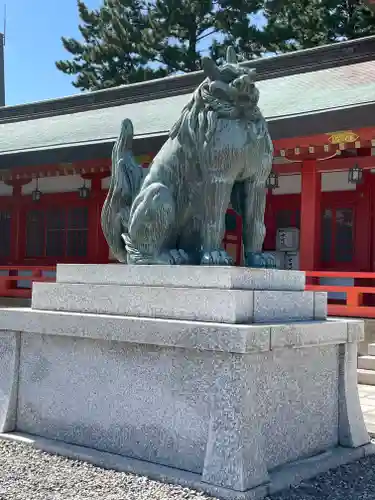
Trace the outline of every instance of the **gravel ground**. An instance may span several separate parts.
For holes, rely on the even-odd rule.
[[[163,484],[134,475],[104,470],[85,463],[51,455],[34,449],[26,445],[0,440],[0,500],[97,500],[208,500],[209,497],[185,488]],[[306,482],[296,488],[268,498],[270,500],[363,500],[375,499],[375,456],[373,456],[322,475],[312,481]]]

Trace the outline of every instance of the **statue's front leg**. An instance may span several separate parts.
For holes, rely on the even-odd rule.
[[[168,187],[160,183],[155,182],[142,189],[133,202],[129,219],[129,224],[128,233],[122,235],[125,243],[128,256],[128,264],[186,264],[189,258],[183,250],[178,250],[175,246],[176,239],[175,232],[175,220],[176,216],[174,199]]]
[[[271,254],[266,252],[262,252],[262,248],[266,232],[264,221],[264,217],[267,191],[265,187],[264,183],[260,183],[250,180],[244,180],[243,185],[242,215],[243,221],[243,233],[244,255],[245,265],[249,267],[268,268],[276,268],[276,258]]]
[[[225,216],[229,203],[232,188],[232,184],[221,180],[211,180],[211,183],[207,183],[202,200],[201,248],[202,250],[201,265],[233,265],[233,260],[222,247],[222,242],[225,230]]]

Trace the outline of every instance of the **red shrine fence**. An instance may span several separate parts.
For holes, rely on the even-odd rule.
[[[306,271],[306,290],[328,292],[328,312],[330,316],[337,316],[371,318],[375,318],[375,273],[369,272],[340,272]],[[31,298],[31,288],[33,282],[55,282],[56,266],[0,266],[0,297],[13,298]],[[337,281],[351,281],[352,285],[332,284]]]
[[[31,298],[31,288],[33,282],[54,282],[56,274],[56,266],[0,266],[0,297],[15,298]]]

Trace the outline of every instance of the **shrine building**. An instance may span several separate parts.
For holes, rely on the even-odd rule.
[[[267,120],[275,151],[272,175],[269,179],[265,219],[267,231],[263,249],[276,252],[280,267],[307,270],[313,279],[320,276],[321,283],[351,286],[361,278],[372,278],[375,265],[375,36],[247,62],[247,66],[256,68],[261,110]],[[111,150],[124,118],[132,119],[135,131],[134,153],[145,170],[161,146],[192,92],[203,79],[202,71],[188,74],[34,103],[0,107],[0,296],[30,296],[29,286],[13,276],[30,276],[34,279],[53,279],[56,263],[106,263],[112,260],[100,226],[100,214],[109,183]],[[224,244],[239,266],[242,258],[241,219],[229,208],[226,221],[227,229]]]

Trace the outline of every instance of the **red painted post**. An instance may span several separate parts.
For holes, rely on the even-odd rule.
[[[319,264],[320,252],[320,238],[321,216],[320,209],[321,187],[321,174],[317,171],[316,164],[316,160],[304,160],[301,171],[302,180],[301,199],[301,213],[300,236],[300,270],[315,270]]]
[[[89,201],[88,241],[88,259],[90,263],[103,263],[103,245],[105,244],[106,255],[108,255],[108,248],[101,230],[101,211],[103,200],[102,179],[109,174],[101,172],[101,173],[90,174],[82,175],[83,178],[91,180],[91,191]]]
[[[20,183],[13,183],[12,186],[13,186],[12,203],[13,204],[11,218],[11,250],[10,254],[12,262],[19,262],[21,258],[21,250],[20,246],[21,234],[21,225],[20,221],[21,217],[21,209],[22,185],[21,181]]]

